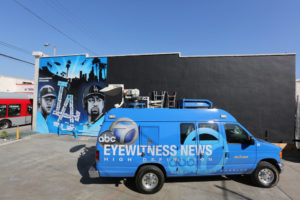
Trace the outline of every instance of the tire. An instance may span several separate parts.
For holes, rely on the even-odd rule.
[[[277,169],[274,165],[270,163],[265,161],[261,161],[257,166],[254,172],[252,173],[251,178],[254,184],[255,184],[260,187],[266,188],[270,188],[276,185],[278,185],[277,184],[279,180],[279,173]]]
[[[11,127],[11,122],[8,120],[3,120],[1,121],[0,122],[0,129],[6,129]]]
[[[158,192],[162,187],[164,183],[165,179],[165,177],[163,173],[159,167],[152,165],[149,165],[141,167],[136,175],[135,179],[136,187],[137,188],[139,192],[146,194],[152,194]]]

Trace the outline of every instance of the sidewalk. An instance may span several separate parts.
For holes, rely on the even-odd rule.
[[[8,141],[14,140],[16,139],[17,127],[14,127],[12,128],[0,130],[0,137],[2,136],[2,132],[6,132],[7,134],[6,140],[1,138],[0,140],[0,144],[4,143]],[[20,126],[19,129],[19,135],[20,139],[30,135],[36,134],[36,132],[33,132],[31,129],[31,125],[27,125],[25,126]]]

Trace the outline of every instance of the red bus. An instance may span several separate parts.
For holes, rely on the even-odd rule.
[[[13,126],[17,126],[22,125],[31,124],[32,120],[32,108],[33,102],[29,95],[16,93],[0,93],[0,129],[5,129]]]

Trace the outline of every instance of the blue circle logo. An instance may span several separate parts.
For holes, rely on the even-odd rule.
[[[111,124],[110,129],[110,130],[116,138],[116,142],[119,144],[131,145],[132,144],[136,142],[139,133],[137,124],[132,120],[128,118],[119,118]]]

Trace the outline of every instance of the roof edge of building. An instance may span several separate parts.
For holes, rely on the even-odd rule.
[[[112,58],[110,57],[115,57],[134,56],[143,56],[162,55],[177,55],[180,57],[187,58],[192,57],[190,58],[205,57],[238,57],[257,56],[279,56],[296,55],[296,53],[279,53],[261,54],[238,54],[220,55],[199,55],[183,56],[182,57],[181,52],[168,52],[164,53],[148,53],[134,54],[130,54],[112,55],[106,55],[94,56],[90,56],[87,54],[78,54],[62,55],[50,56],[46,55],[39,58],[48,58],[57,57],[76,56],[86,56],[86,58],[103,57]]]
[[[10,78],[24,81],[35,82],[32,80],[24,78],[20,78],[11,76],[0,75],[0,78]]]

